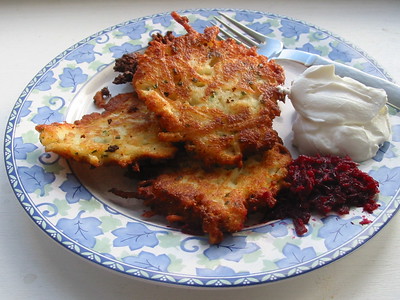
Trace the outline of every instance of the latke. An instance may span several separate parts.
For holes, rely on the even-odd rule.
[[[106,103],[97,103],[106,110],[100,114],[96,112],[86,115],[80,120],[76,121],[72,124],[65,122],[39,125],[35,128],[40,134],[39,138],[46,151],[56,153],[63,157],[85,162],[97,167],[106,164],[115,164],[125,167],[136,163],[141,159],[147,158],[154,159],[172,158],[177,150],[171,143],[163,142],[158,139],[158,134],[160,130],[153,113],[149,112],[143,102],[139,101],[134,93],[128,93],[115,96]]]
[[[155,113],[163,130],[159,135],[161,140],[171,142],[184,142],[186,149],[194,153],[208,165],[216,164],[241,166],[244,156],[271,148],[276,142],[272,127],[272,119],[281,113],[276,101],[284,99],[284,95],[278,91],[277,86],[283,84],[285,78],[283,69],[272,61],[268,61],[267,57],[257,54],[255,47],[249,49],[231,39],[221,40],[217,38],[219,31],[218,27],[207,27],[202,35],[189,26],[189,20],[173,12],[172,17],[187,30],[187,34],[175,38],[170,32],[165,37],[155,36],[144,53],[135,55],[133,85],[140,99],[144,101],[149,110]]]
[[[215,244],[222,241],[224,233],[232,233],[243,229],[247,217],[250,212],[264,212],[275,205],[277,192],[286,184],[284,180],[287,174],[287,166],[291,161],[291,156],[287,149],[280,143],[276,143],[273,148],[262,153],[251,156],[244,160],[242,168],[219,167],[208,169],[199,164],[192,161],[179,160],[171,169],[162,170],[160,175],[155,178],[140,182],[136,193],[138,197],[145,200],[145,205],[149,206],[154,213],[166,216],[168,221],[182,223],[184,230],[191,232],[197,231],[208,234],[210,243]]]

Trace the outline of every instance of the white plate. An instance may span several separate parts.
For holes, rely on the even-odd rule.
[[[142,214],[145,208],[139,200],[121,200],[108,192],[110,187],[132,188],[132,183],[122,175],[124,171],[116,167],[92,169],[85,165],[70,163],[54,154],[44,152],[34,127],[38,124],[67,120],[72,121],[95,109],[92,103],[93,94],[104,86],[109,86],[113,95],[125,89],[129,91],[129,86],[119,87],[109,84],[115,75],[112,69],[114,60],[126,52],[133,52],[145,47],[153,33],[171,30],[181,35],[185,31],[167,14],[159,14],[126,22],[101,31],[70,47],[46,65],[30,82],[17,101],[8,122],[5,141],[5,161],[10,182],[19,201],[36,224],[57,242],[88,260],[105,267],[136,277],[176,285],[221,287],[250,285],[271,282],[302,274],[325,265],[351,252],[370,239],[392,218],[399,206],[398,191],[400,179],[400,118],[397,111],[390,109],[393,136],[373,159],[359,166],[380,182],[379,208],[371,215],[363,213],[361,208],[353,208],[347,216],[312,217],[305,236],[297,237],[291,220],[283,220],[251,227],[226,238],[220,245],[209,246],[206,237],[189,236],[167,226],[162,217],[144,218]],[[334,60],[349,64],[375,75],[385,77],[385,73],[365,54],[332,34],[305,23],[281,16],[261,12],[225,9],[225,12],[265,34],[282,40],[287,48],[296,48],[316,53]],[[201,32],[217,13],[217,9],[179,12],[189,17],[192,26]],[[282,107],[282,117],[276,119],[275,125],[289,148],[293,111],[288,104]],[[289,81],[300,71],[297,65],[286,65]],[[364,217],[370,220],[370,224],[360,225]]]

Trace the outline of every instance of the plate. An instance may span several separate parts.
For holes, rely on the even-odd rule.
[[[124,54],[145,48],[153,33],[171,31],[181,35],[185,31],[170,17],[169,12],[128,21],[98,32],[67,49],[47,64],[29,83],[17,101],[9,118],[5,138],[5,161],[9,180],[17,198],[36,225],[55,241],[80,256],[99,265],[134,277],[181,286],[212,287],[246,286],[277,281],[299,275],[326,265],[348,254],[373,237],[393,216],[399,208],[398,190],[400,181],[400,115],[395,109],[389,109],[393,133],[391,140],[385,143],[374,158],[361,164],[360,168],[380,182],[379,208],[372,214],[366,214],[359,208],[352,208],[349,215],[312,216],[307,233],[303,238],[296,235],[291,220],[287,219],[252,226],[225,238],[220,245],[209,245],[206,237],[187,235],[174,228],[169,227],[162,217],[146,218],[142,216],[144,208],[140,200],[122,200],[108,192],[110,187],[123,187],[132,189],[133,183],[124,176],[124,169],[112,167],[94,169],[68,161],[52,153],[45,153],[35,130],[37,124],[74,120],[95,109],[92,102],[93,93],[108,85],[112,94],[130,90],[129,86],[114,86],[109,84],[115,75],[112,69],[114,60]],[[348,64],[380,77],[388,78],[384,71],[365,53],[328,32],[306,23],[282,16],[257,11],[221,9],[243,23],[262,33],[282,40],[287,48],[295,48],[319,54],[332,60]],[[189,18],[193,27],[201,33],[217,13],[216,8],[180,11]],[[283,115],[274,122],[286,144],[290,147],[291,123],[293,110],[287,105],[282,107]],[[298,66],[286,66],[289,79],[299,73]]]

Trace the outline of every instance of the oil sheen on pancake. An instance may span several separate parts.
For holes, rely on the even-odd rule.
[[[115,164],[125,167],[136,163],[141,159],[147,158],[154,159],[163,159],[173,157],[176,151],[175,147],[167,142],[163,142],[158,139],[159,127],[153,115],[133,92],[115,96],[106,103],[99,103],[106,110],[100,114],[96,112],[86,115],[80,120],[76,121],[72,124],[66,122],[40,125],[36,126],[36,130],[40,133],[40,140],[46,151],[56,153],[63,157],[85,162],[97,167],[106,164]]]
[[[186,149],[191,152],[208,165],[232,165],[241,166],[245,156],[269,149],[276,143],[276,136],[272,129],[272,119],[281,113],[276,102],[285,98],[276,87],[284,83],[284,71],[280,66],[257,53],[255,48],[247,48],[231,39],[221,40],[217,38],[219,31],[218,27],[209,27],[205,29],[204,34],[196,32],[189,24],[189,19],[172,12],[172,17],[186,29],[187,34],[175,38],[170,32],[164,37],[158,35],[152,40],[144,53],[135,55],[135,67],[132,83],[140,99],[144,101],[149,110],[155,113],[163,130],[159,135],[161,140],[169,142],[184,142]]]
[[[291,156],[287,149],[280,143],[276,143],[270,150],[251,156],[244,160],[243,168],[218,167],[207,169],[203,168],[201,164],[192,161],[182,159],[171,168],[166,170],[162,170],[160,175],[154,178],[140,182],[137,192],[137,197],[145,200],[145,204],[150,207],[153,213],[165,215],[168,221],[182,223],[185,230],[208,234],[210,243],[215,244],[222,241],[224,233],[237,232],[243,228],[249,213],[268,210],[275,205],[277,192],[286,184],[284,179],[287,174],[287,166],[291,161]]]

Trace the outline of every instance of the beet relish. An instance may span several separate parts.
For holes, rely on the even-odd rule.
[[[349,157],[325,156],[318,155],[313,157],[301,155],[290,164],[288,170],[288,174],[286,179],[289,184],[288,188],[281,191],[277,205],[272,211],[268,213],[267,219],[276,219],[289,218],[293,219],[294,226],[298,235],[302,235],[307,232],[306,224],[308,223],[312,212],[314,212],[325,215],[331,212],[335,212],[341,215],[349,213],[350,207],[363,207],[364,211],[371,213],[380,206],[376,201],[376,196],[379,192],[379,184],[372,177],[358,169],[358,165]]]

